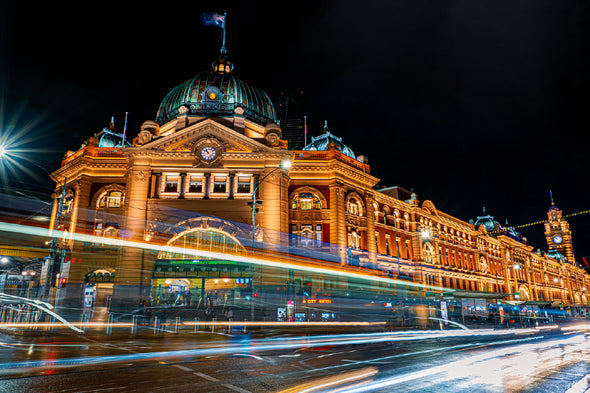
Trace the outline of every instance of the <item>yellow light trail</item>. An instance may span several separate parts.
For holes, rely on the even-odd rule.
[[[268,259],[257,258],[195,249],[133,241],[107,237],[101,237],[85,234],[76,233],[71,237],[76,241],[92,243],[101,243],[114,246],[138,248],[147,250],[189,254],[195,257],[203,257],[215,259],[222,259],[251,264],[284,269],[295,269],[322,274],[329,274],[371,281],[375,281],[392,284],[399,284],[420,289],[426,289],[430,291],[453,292],[454,290],[442,287],[438,287],[374,275],[368,273],[348,271],[346,266],[338,265],[338,269],[326,267],[311,266],[309,261],[295,261],[291,255],[285,257],[290,259],[289,263]],[[34,236],[63,238],[71,233],[62,231],[16,224],[0,222],[0,231],[23,234]]]

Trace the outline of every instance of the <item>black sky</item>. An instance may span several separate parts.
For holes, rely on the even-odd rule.
[[[420,200],[431,199],[439,209],[465,220],[481,215],[482,206],[499,221],[515,225],[545,219],[549,203],[549,188],[565,214],[590,209],[588,173],[589,89],[590,3],[583,1],[437,1],[415,0],[411,1],[335,1],[182,3],[174,2],[125,7],[118,3],[70,3],[4,2],[0,7],[0,77],[4,119],[0,123],[22,127],[33,121],[29,146],[50,149],[37,158],[42,165],[55,168],[66,149],[77,149],[83,141],[106,125],[113,114],[121,130],[125,112],[129,112],[128,135],[135,136],[144,120],[154,119],[160,101],[171,88],[209,67],[220,47],[220,29],[201,26],[200,12],[227,12],[227,47],[237,75],[265,89],[273,98],[284,92],[306,92],[310,134],[320,134],[324,120],[356,153],[368,156],[373,172],[384,186],[396,185],[414,189]],[[590,254],[590,214],[570,218],[577,258]],[[542,225],[520,229],[535,247],[546,249]]]

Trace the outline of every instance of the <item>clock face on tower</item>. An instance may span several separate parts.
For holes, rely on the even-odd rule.
[[[215,148],[210,146],[207,146],[202,149],[200,153],[202,158],[207,161],[209,161],[213,160],[216,156],[217,153]]]
[[[555,235],[552,240],[556,244],[560,244],[562,241],[563,240],[561,236],[559,235]]]

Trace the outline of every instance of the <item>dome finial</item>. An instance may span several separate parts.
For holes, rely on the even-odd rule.
[[[483,211],[483,214],[485,214],[485,206],[483,206],[483,210],[482,208]]]
[[[220,51],[219,59],[212,63],[213,68],[215,73],[225,74],[231,72],[233,69],[233,64],[227,60],[227,51],[225,45],[226,24],[226,20],[227,12],[223,12],[225,13],[222,15],[214,13],[205,13],[201,14],[201,18],[205,26],[211,25],[222,28],[222,43]]]
[[[327,120],[325,120],[324,129],[324,133],[325,133],[329,132],[328,127]]]
[[[554,206],[554,202],[552,194],[552,190],[550,188],[550,194],[551,206]]]

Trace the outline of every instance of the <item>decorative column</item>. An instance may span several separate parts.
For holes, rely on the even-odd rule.
[[[229,186],[228,199],[234,199],[235,185],[235,173],[230,173],[228,177],[229,183],[228,188]]]
[[[508,254],[508,253],[505,248],[501,248],[501,261],[504,272],[504,281],[506,292],[507,293],[511,293],[516,292],[512,290],[511,277],[510,269],[508,265],[510,264],[510,260],[507,260]]]
[[[60,288],[60,305],[71,308],[79,308],[83,307],[85,281],[84,283],[84,277],[86,273],[87,263],[82,264],[80,261],[88,258],[88,254],[84,250],[84,242],[76,241],[75,236],[76,233],[92,233],[92,230],[85,227],[86,223],[92,221],[89,216],[95,209],[89,209],[90,201],[90,191],[92,184],[89,176],[82,176],[78,182],[74,185],[74,204],[72,208],[72,213],[70,227],[70,240],[68,246],[72,250],[71,259],[68,263],[64,261],[62,271],[67,273],[68,282],[66,288]]]
[[[330,237],[329,242],[337,246],[342,265],[348,262],[347,248],[346,213],[346,202],[345,200],[346,188],[341,184],[334,182],[329,185],[329,211]]]
[[[121,257],[117,266],[113,298],[110,308],[119,309],[127,309],[135,307],[148,295],[142,284],[147,283],[151,275],[151,268],[145,264],[147,253],[140,247],[125,247],[121,252]],[[125,202],[125,214],[126,220],[124,228],[121,232],[121,237],[127,240],[142,242],[146,228],[146,211],[149,188],[148,180],[150,173],[149,166],[136,166],[128,172]]]
[[[260,225],[264,230],[264,240],[270,244],[279,245],[281,241],[281,233],[283,229],[286,229],[282,218],[286,211],[286,192],[283,180],[284,176],[282,168],[278,170],[273,169],[265,171],[262,177],[266,176],[258,188],[259,197],[263,201],[261,212],[256,215],[256,226]]]
[[[180,173],[179,184],[179,199],[184,199],[185,197],[186,173]]]
[[[210,183],[211,173],[206,173],[204,174],[203,185],[203,192],[204,194],[203,199],[209,199],[210,193]]]
[[[153,197],[157,199],[161,198],[160,197],[161,185],[161,180],[162,174],[160,173],[156,173],[155,176],[154,186],[154,190]]]
[[[377,260],[376,252],[377,254],[377,247],[375,239],[375,231],[374,208],[373,204],[374,198],[370,195],[366,195],[365,199],[366,209],[367,247],[367,251],[369,251],[369,259],[371,263],[375,263]]]

